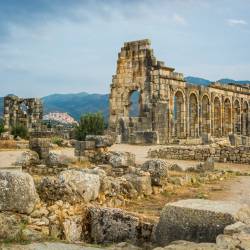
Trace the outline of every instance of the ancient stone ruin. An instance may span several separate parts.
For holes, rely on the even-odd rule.
[[[4,123],[5,129],[9,130],[13,127],[20,124],[25,126],[30,131],[35,130],[33,129],[38,129],[41,125],[43,114],[43,106],[41,100],[36,98],[27,98],[27,99],[16,97],[18,96],[6,96],[4,99]]]
[[[162,62],[156,59],[150,46],[150,41],[148,39],[137,41],[125,43],[118,56],[117,69],[112,81],[110,99],[110,114],[109,127],[110,131],[118,141],[128,143],[144,143],[161,144],[173,142],[175,140],[198,138],[208,135],[216,138],[228,136],[230,133],[246,136],[250,135],[249,107],[250,101],[250,90],[249,85],[229,84],[222,84],[218,82],[213,83],[208,86],[198,86],[187,83],[182,74],[175,72],[175,69],[167,66]],[[138,92],[138,113],[136,116],[131,113],[132,106],[131,97],[136,92]]]

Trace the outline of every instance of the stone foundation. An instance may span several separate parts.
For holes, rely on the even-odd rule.
[[[216,162],[228,162],[244,164],[250,164],[250,147],[242,146],[235,147],[231,146],[215,146],[217,147],[209,146],[205,146],[199,145],[201,146],[166,146],[160,149],[149,151],[148,154],[149,157],[158,158],[168,159],[189,160],[206,161],[208,157],[213,157]]]

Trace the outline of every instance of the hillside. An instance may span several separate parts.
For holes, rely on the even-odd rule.
[[[73,94],[55,94],[47,96],[42,98],[44,105],[44,113],[59,111],[60,112],[66,112],[73,117],[78,120],[82,114],[90,112],[102,112],[107,119],[108,113],[108,95],[106,94],[89,94],[85,92],[81,92],[83,93]]]

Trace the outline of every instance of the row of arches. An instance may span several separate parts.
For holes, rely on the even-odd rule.
[[[174,96],[173,119],[174,126],[172,128],[172,136],[179,138],[184,138],[188,137],[197,138],[203,133],[210,133],[216,137],[228,136],[231,133],[246,135],[250,135],[249,120],[249,105],[247,101],[243,102],[242,106],[237,98],[233,103],[228,97],[222,100],[218,97],[215,97],[212,103],[207,95],[203,96],[199,105],[198,99],[195,93],[190,93],[188,100],[188,105],[186,106],[185,98],[182,91],[177,91]]]

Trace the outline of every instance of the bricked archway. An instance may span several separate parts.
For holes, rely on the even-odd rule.
[[[214,125],[214,129],[213,133],[215,137],[221,137],[221,103],[219,98],[217,97],[215,97],[214,102],[214,110],[213,114],[214,118],[213,117]]]
[[[225,136],[229,135],[232,131],[232,109],[230,100],[227,98],[224,102],[224,114],[223,131],[223,135]]]
[[[209,99],[207,95],[204,95],[202,99],[201,110],[201,124],[202,122],[201,128],[201,132],[204,133],[210,133],[210,104]]]
[[[241,117],[240,108],[240,104],[239,100],[235,100],[234,102],[233,109],[233,125],[234,133],[239,134],[240,134],[241,130]]]
[[[192,93],[189,98],[189,136],[192,137],[198,137],[199,133],[198,128],[199,125],[198,120],[198,103],[197,96],[193,93]]]
[[[182,138],[184,137],[185,125],[185,107],[184,96],[182,92],[181,91],[177,91],[175,94],[174,99],[174,133],[177,138]]]
[[[247,102],[245,101],[243,102],[242,115],[242,121],[241,119],[242,127],[242,134],[246,136],[249,135],[249,121],[248,123],[249,115],[249,107]]]

